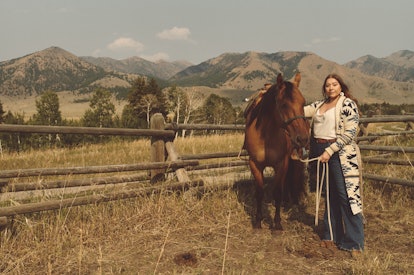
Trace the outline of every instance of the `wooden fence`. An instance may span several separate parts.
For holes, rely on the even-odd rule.
[[[4,201],[15,199],[14,194],[26,192],[28,198],[40,194],[45,190],[60,189],[68,189],[72,187],[84,187],[96,189],[113,185],[120,185],[129,186],[131,189],[107,193],[91,195],[77,196],[73,198],[50,200],[45,202],[29,203],[13,206],[0,207],[0,222],[6,220],[8,216],[47,210],[59,209],[63,207],[108,201],[145,195],[149,192],[153,193],[168,188],[173,190],[188,188],[192,186],[202,186],[203,182],[199,180],[195,181],[191,180],[187,173],[188,171],[226,167],[246,166],[246,161],[239,159],[222,163],[199,164],[202,159],[236,158],[239,156],[246,156],[246,152],[220,153],[209,153],[197,155],[178,155],[174,147],[173,141],[177,131],[183,130],[244,131],[244,125],[172,124],[165,124],[163,116],[155,113],[151,120],[151,129],[90,128],[86,127],[42,126],[10,125],[0,124],[0,133],[30,133],[63,134],[112,135],[123,136],[151,137],[151,163],[62,168],[43,168],[4,170],[0,170],[0,179],[1,191],[0,197]],[[404,135],[411,136],[414,132],[410,128],[414,122],[414,115],[401,116],[361,117],[361,121],[365,126],[369,123],[405,122],[408,130],[385,133],[366,133],[361,137],[357,137],[361,141],[371,141],[386,135]],[[60,181],[57,180],[39,183],[10,183],[11,179],[36,176],[37,177],[82,174],[87,175],[128,171],[150,171],[150,176],[146,173],[102,177],[90,176],[85,178]],[[377,146],[366,144],[360,144],[360,149],[365,150],[383,152],[397,152],[414,153],[414,147],[386,146]],[[414,181],[363,173],[364,178],[372,180],[414,187]],[[388,158],[370,157],[365,157],[362,162],[383,165],[389,164],[414,166],[412,160],[393,160]],[[142,185],[143,181],[154,183],[165,179],[166,172],[174,172],[179,182],[167,185]]]

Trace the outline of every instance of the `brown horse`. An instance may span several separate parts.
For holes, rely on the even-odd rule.
[[[303,108],[305,100],[299,89],[299,85],[301,78],[300,73],[297,73],[293,82],[284,81],[281,73],[277,77],[277,82],[265,93],[260,101],[247,115],[246,122],[244,147],[247,151],[249,156],[249,165],[256,182],[256,198],[257,208],[256,217],[253,223],[254,228],[261,228],[262,214],[262,203],[264,196],[264,177],[263,172],[266,167],[272,167],[274,170],[274,180],[270,186],[272,197],[275,201],[276,213],[275,211],[274,222],[269,228],[274,229],[282,230],[280,213],[281,203],[288,198],[295,203],[299,202],[300,196],[304,194],[305,189],[304,180],[304,164],[298,160],[294,160],[291,155],[298,150],[308,146],[309,140],[309,125],[305,117]]]

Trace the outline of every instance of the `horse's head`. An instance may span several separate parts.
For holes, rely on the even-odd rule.
[[[304,110],[305,100],[299,89],[299,85],[301,78],[300,73],[297,73],[293,82],[284,81],[281,74],[277,75],[277,83],[270,88],[275,89],[276,107],[274,113],[276,121],[278,122],[281,128],[285,129],[292,142],[293,147],[297,149],[307,147],[309,142],[309,124],[304,115]]]

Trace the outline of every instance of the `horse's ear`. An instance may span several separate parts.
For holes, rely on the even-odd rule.
[[[277,82],[276,82],[279,86],[282,82],[283,84],[283,78],[281,73],[279,73],[277,77]]]
[[[298,88],[301,80],[301,75],[299,71],[298,74],[297,72],[294,78],[294,83]]]

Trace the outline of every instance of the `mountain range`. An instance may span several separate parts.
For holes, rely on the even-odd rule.
[[[297,71],[301,71],[302,79],[300,87],[307,101],[312,101],[321,97],[321,86],[325,75],[334,72],[340,74],[361,103],[367,103],[414,104],[414,52],[407,50],[398,51],[385,58],[378,58],[368,55],[342,65],[322,58],[314,53],[288,51],[273,53],[250,52],[240,53],[225,53],[196,65],[184,61],[166,62],[168,61],[153,62],[137,57],[133,57],[122,60],[117,60],[109,58],[79,57],[59,47],[51,47],[44,50],[11,60],[0,62],[0,98],[5,110],[22,111],[15,106],[23,108],[26,104],[15,104],[21,100],[28,99],[27,106],[37,96],[44,91],[51,90],[70,98],[60,105],[81,102],[80,98],[87,98],[92,90],[100,86],[119,95],[118,99],[122,100],[136,76],[149,76],[158,80],[162,88],[173,84],[188,89],[213,93],[228,97],[235,104],[240,104],[242,98],[251,94],[268,82],[274,82],[278,73],[282,73],[286,79],[292,78]],[[72,109],[81,105],[72,105]]]

